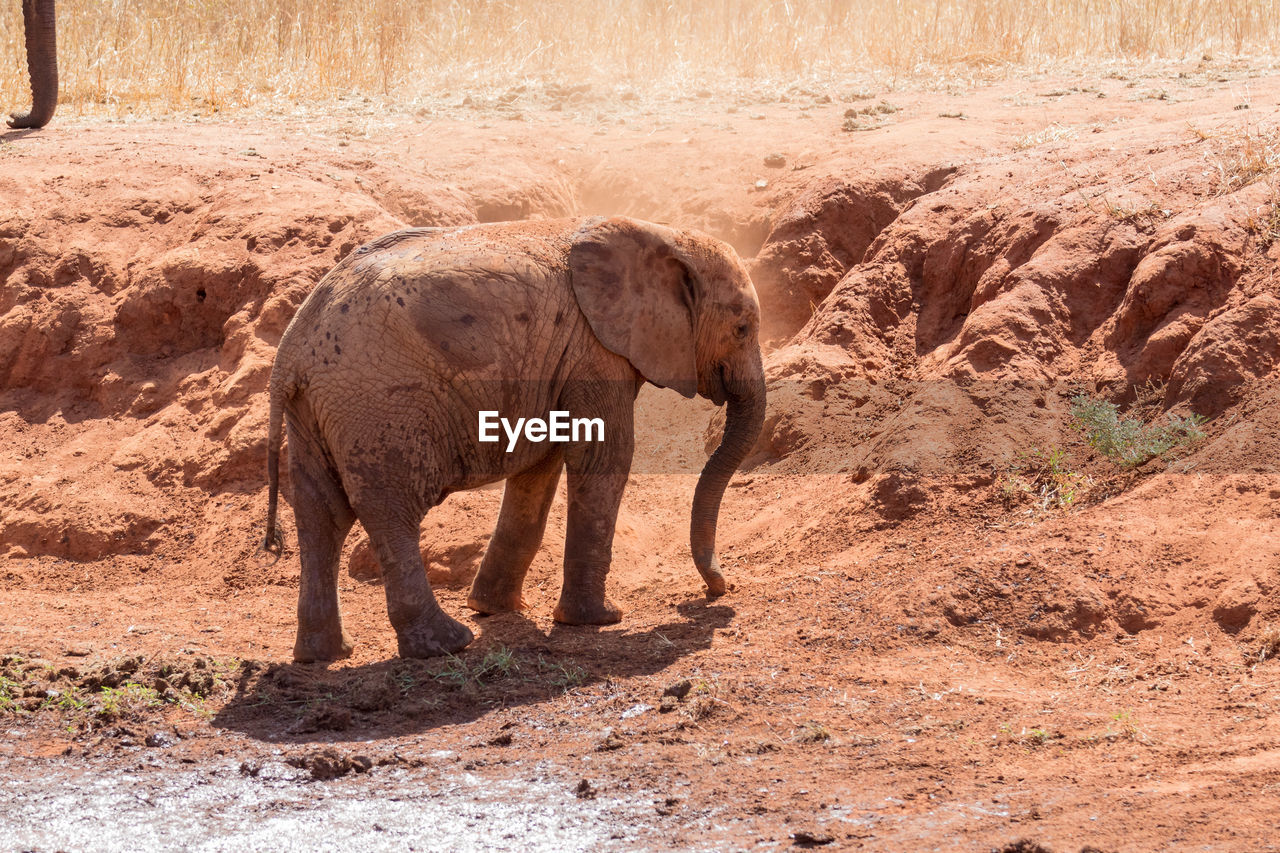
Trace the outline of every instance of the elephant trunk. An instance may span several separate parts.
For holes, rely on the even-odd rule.
[[[737,393],[729,392],[725,430],[721,442],[702,470],[693,498],[690,539],[694,562],[707,586],[708,596],[720,596],[727,590],[715,553],[715,542],[718,516],[722,497],[733,474],[754,445],[763,424],[766,405],[765,384],[762,371],[758,370],[746,388]]]
[[[30,112],[13,114],[9,124],[15,128],[39,128],[47,124],[52,118],[56,108],[58,96],[58,77],[56,47],[55,0],[23,0],[23,10],[26,46],[32,91],[32,107]]]

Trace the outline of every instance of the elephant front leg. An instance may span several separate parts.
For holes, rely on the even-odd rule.
[[[527,572],[540,546],[563,464],[563,456],[557,451],[532,468],[507,480],[498,522],[468,596],[466,605],[482,614],[517,611],[527,608],[521,593]]]
[[[607,597],[605,587],[612,556],[612,544],[620,502],[627,478],[627,473],[576,474],[571,471],[568,477],[568,496],[569,500],[562,593],[553,614],[555,621],[568,624],[612,624],[621,620],[622,610]]]
[[[611,624],[620,621],[623,611],[607,597],[605,586],[612,556],[612,546],[620,503],[629,474],[633,448],[630,400],[628,396],[612,419],[606,418],[606,442],[571,446],[566,452],[568,506],[563,585],[560,599],[552,615],[555,621],[570,624]]]
[[[409,658],[424,658],[452,654],[466,647],[475,638],[471,630],[445,613],[440,607],[430,587],[419,549],[419,528],[417,522],[388,526],[365,523],[383,572],[389,616],[397,635],[399,656]]]

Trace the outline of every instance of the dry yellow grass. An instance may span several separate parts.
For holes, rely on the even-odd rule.
[[[1280,170],[1280,130],[1274,126],[1260,125],[1247,125],[1233,133],[1223,133],[1212,141],[1219,143],[1209,160],[1217,175],[1219,183],[1219,192],[1226,194],[1274,174]]]
[[[384,96],[403,102],[484,85],[510,85],[527,79],[608,81],[696,88],[730,79],[778,82],[875,69],[909,75],[928,65],[998,66],[1089,59],[1199,58],[1202,53],[1272,53],[1280,35],[1280,0],[1059,0],[1036,4],[1018,0],[644,0],[402,0],[59,0],[64,113],[223,109],[254,104],[325,102],[345,93]],[[19,0],[0,1],[0,103],[17,106],[27,98]]]

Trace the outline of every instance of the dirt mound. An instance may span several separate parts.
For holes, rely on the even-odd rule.
[[[851,265],[791,344],[772,354],[769,369],[779,396],[764,443],[778,457],[819,435],[856,450],[868,436],[829,428],[823,419],[847,419],[852,412],[904,392],[893,382],[963,386],[964,393],[934,389],[907,392],[923,415],[947,413],[951,432],[964,426],[966,407],[993,421],[1002,396],[1031,397],[1034,408],[1045,408],[1043,391],[1026,392],[1030,386],[1069,382],[1131,402],[1137,386],[1162,385],[1161,405],[1215,418],[1236,402],[1250,381],[1275,375],[1280,358],[1277,342],[1275,279],[1280,251],[1269,234],[1259,230],[1258,211],[1269,209],[1271,188],[1264,180],[1224,191],[1221,175],[1202,169],[1207,143],[1184,132],[1139,139],[1105,137],[1091,144],[1000,157],[950,173],[946,186],[921,196],[874,237],[861,262]],[[828,244],[829,221],[817,213],[789,220],[786,234],[765,244],[761,259],[785,255],[787,247]],[[1149,148],[1139,170],[1128,162],[1135,147]],[[826,396],[832,388],[849,400],[834,404]],[[949,398],[931,407],[924,401],[939,394]],[[832,256],[824,273],[843,268]],[[1016,197],[999,189],[1018,186]]]
[[[866,251],[883,229],[894,221],[915,198],[938,189],[956,169],[949,166],[921,169],[918,175],[897,164],[866,174],[840,173],[810,180],[805,190],[774,217],[771,228],[750,270],[762,300],[768,305],[763,332],[766,337],[784,340],[796,332],[849,269],[861,263]]]
[[[1259,175],[1229,176],[1204,164],[1255,143],[1243,123],[1211,140],[1183,131],[1106,134],[1096,140],[1001,156],[960,168],[932,192],[918,193],[846,271],[792,342],[769,357],[770,411],[752,462],[771,463],[771,472],[822,477],[826,501],[816,513],[799,492],[785,510],[803,521],[804,558],[846,560],[832,545],[878,529],[947,531],[946,560],[912,562],[905,588],[886,596],[885,606],[924,620],[941,616],[952,625],[998,624],[1036,638],[1060,640],[1114,630],[1132,633],[1167,623],[1209,618],[1225,631],[1239,631],[1261,610],[1278,611],[1270,596],[1280,558],[1276,545],[1277,439],[1268,405],[1280,365],[1280,317],[1276,286],[1280,247],[1259,221],[1275,208],[1274,188]],[[1156,430],[1168,417],[1207,419],[1208,438],[1130,470],[1096,450],[1074,409],[1085,398],[1118,404],[1117,428]],[[816,213],[792,219],[787,235],[765,245],[761,258],[784,254],[787,246],[827,245],[829,221]],[[793,282],[820,282],[844,265],[832,255],[817,273],[790,277]],[[1029,461],[1038,471],[1033,489],[1023,479]],[[1127,532],[1150,524],[1143,537]],[[863,201],[873,213],[886,205]]]
[[[96,167],[67,174],[64,164],[29,162],[0,179],[0,194],[23,201],[0,212],[0,388],[4,388],[3,430],[12,437],[16,458],[0,463],[0,550],[12,557],[48,556],[92,562],[114,554],[178,553],[174,535],[201,536],[178,506],[201,506],[220,493],[260,489],[265,448],[265,393],[276,342],[309,289],[337,260],[368,239],[407,224],[462,224],[496,218],[563,214],[571,202],[568,187],[553,171],[519,165],[462,189],[413,168],[277,149],[204,148],[154,151],[144,169],[124,167],[108,181],[96,174],[111,165],[102,151],[87,153]]]
[[[1262,181],[1223,195],[1218,176],[1204,174],[1198,143],[1185,137],[1169,139],[1143,162],[1162,193],[1149,192],[1115,176],[1088,183],[1080,175],[1124,176],[1124,155],[1105,142],[1048,154],[1014,155],[958,172],[945,187],[920,200],[880,233],[863,261],[847,273],[797,337],[797,343],[833,344],[861,355],[870,372],[915,379],[1052,380],[1068,375],[1107,385],[1132,386],[1155,380],[1172,385],[1168,404],[1185,403],[1205,415],[1217,414],[1230,401],[1229,386],[1272,372],[1276,351],[1266,321],[1278,255],[1269,237],[1258,232],[1255,212],[1268,206],[1270,188]],[[1005,184],[1020,187],[1015,198],[996,191]]]

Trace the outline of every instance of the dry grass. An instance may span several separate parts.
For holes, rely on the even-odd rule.
[[[1040,131],[1025,135],[1016,140],[1013,148],[1020,151],[1039,146],[1046,143],[1074,139],[1080,134],[1077,128],[1060,125],[1055,122]]]
[[[1196,135],[1210,144],[1206,158],[1216,178],[1218,194],[1226,195],[1280,172],[1280,129],[1273,125],[1244,124],[1215,132],[1195,131]]]
[[[1271,625],[1260,632],[1257,639],[1256,654],[1256,662],[1260,663],[1280,655],[1280,626]]]
[[[1161,208],[1157,203],[1150,201],[1132,204],[1113,202],[1105,193],[1102,197],[1102,206],[1107,215],[1116,220],[1126,222],[1132,222],[1139,225],[1157,221],[1168,217],[1170,211]]]
[[[1012,0],[832,0],[820,4],[789,0],[473,0],[309,0],[60,0],[59,9],[64,113],[187,110],[210,112],[246,105],[326,102],[347,94],[387,97],[402,105],[482,86],[513,86],[528,80],[624,82],[693,91],[715,81],[774,83],[875,69],[907,75],[926,65],[994,66],[1087,58],[1198,58],[1204,52],[1271,52],[1280,34],[1280,0],[1064,0],[1039,5]],[[26,92],[19,0],[0,1],[0,103],[25,104]]]
[[[1273,186],[1271,190],[1271,198],[1257,209],[1257,213],[1248,220],[1246,224],[1249,229],[1258,239],[1261,246],[1268,249],[1274,242],[1280,241],[1280,190]]]
[[[1198,141],[1205,144],[1204,158],[1215,185],[1214,191],[1224,197],[1262,182],[1264,190],[1262,201],[1251,200],[1245,223],[1246,229],[1257,238],[1260,246],[1265,250],[1280,239],[1280,128],[1274,124],[1254,123],[1245,121],[1212,130],[1191,126],[1190,130]]]

